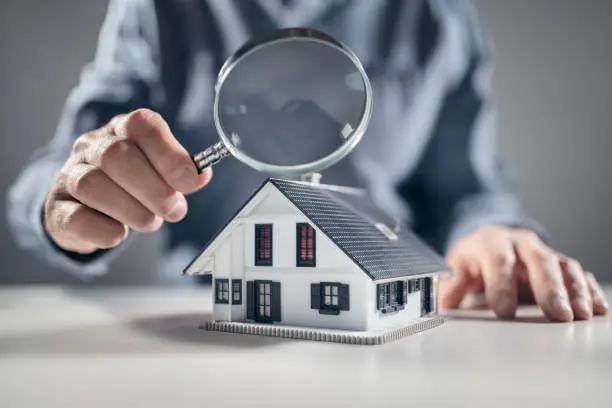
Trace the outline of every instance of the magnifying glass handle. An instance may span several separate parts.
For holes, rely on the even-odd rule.
[[[218,142],[205,150],[193,156],[192,159],[198,170],[198,173],[202,173],[206,168],[218,163],[222,159],[230,154],[229,150],[226,147],[222,142]]]

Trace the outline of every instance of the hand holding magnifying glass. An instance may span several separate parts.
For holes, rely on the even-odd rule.
[[[343,45],[327,35],[309,29],[284,29],[265,39],[248,43],[230,58],[219,73],[214,100],[214,121],[221,141],[192,158],[200,172],[230,154],[260,172],[281,175],[298,175],[320,171],[340,161],[360,142],[369,121],[372,107],[371,88],[367,77],[356,56]],[[163,222],[178,222],[187,214],[187,203],[184,194],[193,192],[207,182],[206,177],[195,178],[189,163],[189,155],[173,136],[167,124],[159,114],[144,109],[115,118],[99,129],[85,133],[76,139],[72,151],[55,180],[46,199],[42,215],[45,231],[54,244],[67,251],[83,254],[117,246],[126,238],[130,230],[152,232],[160,228]]]
[[[370,119],[372,107],[372,93],[369,79],[355,54],[344,45],[327,35],[311,29],[283,29],[264,39],[250,42],[241,47],[225,64],[219,73],[214,95],[214,122],[221,141],[193,157],[199,172],[230,155],[259,171],[272,174],[297,175],[320,171],[336,163],[353,150],[363,136]]]

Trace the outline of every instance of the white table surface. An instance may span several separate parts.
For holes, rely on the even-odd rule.
[[[612,407],[612,318],[606,317],[589,322],[554,324],[546,322],[535,308],[521,309],[516,322],[500,322],[485,310],[456,313],[438,328],[384,346],[359,346],[301,341],[209,332],[196,328],[211,315],[210,292],[206,287],[77,289],[48,286],[0,288],[0,407],[294,407],[437,407],[470,406],[505,407]]]

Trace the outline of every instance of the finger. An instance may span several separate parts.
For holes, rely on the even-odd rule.
[[[597,315],[603,315],[609,313],[610,307],[607,301],[604,293],[601,287],[597,281],[595,277],[591,272],[587,272],[585,277],[586,277],[587,284],[593,301],[593,313]]]
[[[190,193],[205,184],[205,180],[209,179],[211,174],[209,171],[199,175],[190,155],[175,138],[164,120],[159,114],[147,109],[139,109],[112,123],[115,133],[120,137],[132,141],[140,148],[152,165],[166,182],[176,190],[185,193]]]
[[[84,149],[82,155],[84,161],[98,167],[103,170],[105,174],[124,190],[138,201],[152,213],[170,222],[177,222],[184,218],[187,212],[187,203],[183,194],[177,192],[165,182],[151,164],[139,147],[129,141],[115,138],[108,134],[90,143],[88,147]]]
[[[160,228],[163,222],[162,218],[158,217],[150,211],[107,176],[101,169],[89,164],[76,164],[65,169],[66,190],[70,195],[83,204],[100,212],[140,232],[151,232]]]
[[[560,258],[560,263],[566,287],[574,314],[577,319],[584,320],[589,320],[592,316],[592,300],[584,272],[581,266],[577,261],[568,258],[562,255]]]
[[[213,172],[212,167],[208,167],[203,170],[201,174],[199,174],[198,179],[198,181],[195,188],[190,192],[184,194],[190,194],[196,192],[206,186],[211,181],[213,174]]]
[[[555,321],[567,322],[573,320],[573,312],[570,306],[567,292],[564,283],[562,273],[557,256],[542,243],[537,239],[531,238],[519,237],[516,242],[517,253],[526,266],[529,279],[536,302],[540,307],[548,318]]]
[[[126,226],[80,203],[74,201],[65,200],[56,203],[53,219],[53,227],[62,234],[71,240],[80,242],[85,246],[94,246],[95,248],[106,249],[118,246],[128,236],[128,230]]]
[[[454,309],[458,308],[466,294],[471,281],[469,267],[470,266],[466,263],[461,262],[456,264],[450,276],[439,280],[439,304],[441,309]]]
[[[512,242],[509,237],[505,235],[500,235],[493,242],[489,242],[484,252],[481,263],[482,274],[484,283],[486,299],[489,306],[495,313],[498,317],[509,319],[515,316],[518,301],[517,296],[517,290],[516,277],[514,274],[514,268],[516,257]]]

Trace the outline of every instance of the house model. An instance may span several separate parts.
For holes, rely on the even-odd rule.
[[[379,210],[362,190],[310,182],[268,179],[209,243],[184,271],[186,275],[213,274],[213,320],[203,325],[207,330],[355,344],[381,344],[442,324],[442,318],[436,314],[436,274],[449,270],[442,259],[407,228],[398,228],[393,220]]]

